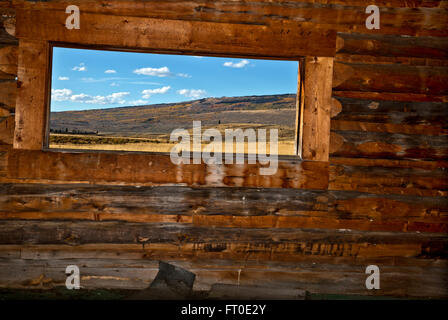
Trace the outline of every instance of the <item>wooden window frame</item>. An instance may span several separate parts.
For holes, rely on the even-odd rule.
[[[197,186],[274,187],[324,189],[328,188],[328,163],[332,69],[336,37],[334,32],[308,29],[301,27],[238,25],[227,23],[169,20],[84,13],[81,8],[81,29],[65,29],[66,12],[49,12],[45,10],[17,10],[17,26],[16,35],[19,39],[18,90],[16,106],[16,125],[14,137],[14,148],[9,157],[8,176],[31,181],[42,179],[64,182],[70,181],[96,183],[116,183],[152,185],[175,184]],[[78,47],[125,51],[268,59],[291,60],[299,61],[299,84],[297,97],[296,130],[297,156],[279,156],[277,173],[271,176],[258,175],[260,164],[225,164],[212,166],[204,164],[174,165],[166,154],[154,154],[135,152],[122,152],[45,149],[50,97],[51,49],[54,44]]]
[[[122,52],[132,52],[146,54],[160,54],[183,55],[190,55],[184,52],[181,54],[172,50],[151,50],[151,51],[135,49],[131,50],[127,49],[112,47],[101,47],[85,45],[49,42],[49,54],[47,84],[45,88],[46,92],[45,126],[42,150],[55,152],[59,151],[68,152],[95,152],[118,153],[126,152],[128,153],[135,152],[149,154],[156,154],[169,155],[169,152],[133,151],[124,151],[108,150],[94,149],[90,150],[80,149],[72,149],[50,148],[49,145],[50,121],[51,108],[50,107],[51,96],[53,51],[53,47],[62,48],[80,49],[91,50],[100,50]],[[294,154],[290,155],[278,155],[278,158],[284,161],[301,159],[301,155],[299,143],[302,139],[299,137],[301,133],[299,126],[300,122],[300,109],[303,102],[300,98],[303,94],[303,87],[301,83],[303,80],[305,58],[303,57],[295,60],[274,58],[276,60],[298,62],[298,74],[296,96],[296,111],[294,145]],[[273,58],[262,56],[263,57],[253,56],[239,56],[236,58],[249,59],[259,59],[274,60]],[[228,58],[235,58],[235,56],[229,56],[215,55],[209,52],[207,55],[203,54],[201,56]],[[249,154],[244,154],[245,159],[249,158]],[[223,152],[222,156],[223,160],[225,156]],[[190,158],[193,159],[193,154]],[[233,155],[236,156],[235,152]]]

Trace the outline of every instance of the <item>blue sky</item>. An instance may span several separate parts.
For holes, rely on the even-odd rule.
[[[209,97],[279,94],[296,92],[298,65],[297,61],[281,61],[188,56],[107,51],[61,48],[54,47],[53,52],[51,111],[81,110],[150,104],[180,102]]]

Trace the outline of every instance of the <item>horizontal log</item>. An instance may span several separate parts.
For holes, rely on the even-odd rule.
[[[0,48],[0,71],[4,73],[13,75],[17,75],[18,53],[18,47],[16,46],[8,46]]]
[[[365,281],[364,267],[338,264],[314,264],[310,263],[290,264],[285,264],[272,263],[264,265],[248,262],[244,265],[220,260],[214,260],[212,265],[205,260],[206,265],[195,262],[191,263],[177,260],[171,260],[167,262],[196,274],[193,290],[209,291],[214,284],[263,286],[270,288],[281,288],[286,289],[301,288],[311,293],[336,293],[370,295],[376,295],[374,290],[367,291],[359,284]],[[64,285],[66,280],[65,269],[68,263],[80,266],[82,289],[105,288],[133,289],[137,290],[147,288],[154,279],[158,271],[157,261],[149,260],[91,260],[81,259],[59,260],[32,260],[10,259],[0,263],[0,282],[2,287],[35,289],[40,288],[51,288]],[[441,266],[419,267],[402,267],[394,265],[381,265],[382,295],[425,297],[443,297],[447,295],[447,291],[443,284],[444,270]]]
[[[11,31],[9,26],[7,30],[3,24],[5,22],[1,22],[0,25],[0,44],[5,45],[18,45],[18,40],[7,31]]]
[[[16,37],[21,38],[27,38],[99,46],[108,46],[131,49],[138,48],[145,51],[164,50],[180,53],[245,56],[253,56],[294,59],[309,55],[324,56],[333,56],[335,49],[336,33],[332,30],[322,30],[295,22],[287,23],[279,23],[268,26],[263,25],[220,23],[197,21],[165,20],[141,17],[117,16],[95,13],[90,13],[81,9],[80,18],[84,26],[78,30],[68,30],[65,26],[66,15],[64,11],[30,11],[18,10]]]
[[[180,214],[192,216],[200,213],[208,215],[246,215],[255,216],[285,212],[326,212],[328,203],[325,191],[298,190],[286,189],[269,189],[235,188],[200,188],[178,187],[144,187],[110,186],[68,185],[52,185],[2,184],[0,188],[1,192],[1,212],[21,212],[32,211],[45,213],[58,212],[71,212],[99,214],[103,213],[108,214],[133,213],[143,215],[158,214],[175,215]]]
[[[437,136],[442,135],[448,135],[448,128],[446,129],[439,126],[417,125],[392,124],[388,123],[356,122],[358,121],[332,120],[331,125],[331,130],[336,131],[358,131],[377,132],[400,133],[408,134],[429,135]]]
[[[330,168],[330,183],[329,188],[332,190],[354,190],[364,192],[369,192],[379,194],[401,194],[421,196],[448,196],[448,174],[446,168],[429,170],[413,168],[383,167],[353,166],[340,164],[342,165],[332,165]]]
[[[379,159],[353,158],[334,157],[330,157],[330,164],[339,164],[352,166],[375,167],[398,168],[416,168],[428,170],[444,169],[448,168],[448,161],[432,161],[410,160],[401,160]]]
[[[11,112],[7,109],[3,107],[0,107],[0,118],[7,117],[11,115]]]
[[[448,67],[448,59],[430,59],[426,58],[404,57],[380,57],[369,55],[348,54],[344,53],[336,53],[335,57],[335,61],[343,63],[353,63],[376,64],[402,64],[414,66],[429,66]]]
[[[337,40],[338,49],[336,53],[342,53],[380,57],[411,57],[429,59],[448,59],[448,41],[446,38],[428,37],[392,36],[391,35],[371,34],[339,33]]]
[[[110,13],[117,13],[117,10],[130,10],[135,13],[145,8],[150,8],[154,7],[155,12],[161,7],[165,10],[160,13],[171,14],[171,12],[165,12],[166,10],[175,8],[179,9],[183,7],[188,8],[194,8],[195,5],[208,3],[202,0],[194,0],[186,2],[179,2],[173,3],[169,1],[151,0],[146,0],[145,2],[135,1],[135,2],[123,0],[106,1],[102,0],[73,0],[73,4],[88,4],[91,10],[100,10],[101,4],[105,3],[103,11]],[[409,0],[405,1],[401,0],[389,0],[385,1],[377,1],[376,5],[388,8],[444,8],[446,5],[446,0]],[[65,8],[64,4],[66,4],[65,0],[48,0],[43,2],[31,3],[26,0],[9,0],[12,4],[6,4],[6,8],[11,7],[18,8],[58,9]],[[250,2],[256,6],[264,5],[268,7],[278,6],[286,2],[292,6],[300,7],[303,6],[300,1],[270,0],[258,0]],[[352,6],[367,6],[369,2],[366,0],[333,0],[333,4]],[[215,5],[227,5],[231,6],[246,5],[251,5],[244,1],[234,1],[231,3],[222,0],[213,1]],[[317,7],[323,4],[328,4],[328,0],[314,0],[311,5]]]
[[[1,184],[4,180],[7,174],[7,162],[8,154],[9,150],[13,147],[10,145],[1,145],[0,143],[0,182]]]
[[[415,93],[431,95],[448,95],[448,89],[446,85],[448,82],[448,68],[444,67],[411,66],[405,65],[359,64],[335,62],[334,67],[334,74],[333,87],[335,91],[353,91],[376,92],[405,93]]]
[[[440,136],[426,136],[422,135],[380,132],[355,131],[332,131],[333,135],[330,140],[334,142],[336,136],[338,145],[331,150],[333,156],[346,157],[394,159],[410,159],[433,160],[445,160],[448,156],[448,138],[446,135]]]
[[[69,220],[113,221],[174,223],[199,226],[242,228],[299,228],[344,229],[375,231],[405,231],[409,229],[424,232],[446,232],[448,228],[448,203],[443,196],[447,193],[429,189],[431,184],[436,190],[437,187],[430,177],[426,179],[422,175],[407,179],[408,183],[414,182],[416,186],[410,189],[402,185],[406,171],[389,178],[381,178],[375,183],[374,174],[385,175],[393,170],[373,170],[372,175],[364,174],[362,170],[348,167],[344,172],[340,169],[334,167],[330,187],[336,190],[356,190],[377,193],[395,189],[407,194],[439,196],[435,198],[367,194],[358,192],[314,191],[283,189],[205,188],[169,187],[127,187],[71,185],[43,185],[3,184],[0,189],[4,196],[0,196],[0,219],[43,220]],[[436,180],[442,185],[447,185],[442,177]]]
[[[328,163],[315,161],[279,160],[277,171],[271,175],[260,175],[260,168],[266,166],[259,164],[225,164],[221,165],[191,164],[174,165],[169,155],[161,154],[115,152],[65,152],[18,150],[13,150],[8,155],[8,178],[15,180],[50,180],[55,183],[80,182],[100,183],[107,182],[147,185],[163,185],[170,184],[187,185],[245,187],[274,187],[314,189],[326,189],[328,185]]]
[[[3,144],[12,145],[14,133],[15,123],[15,118],[13,114],[9,116],[2,118],[0,118],[0,144]]]
[[[199,267],[210,270],[215,269],[226,270],[250,268],[255,269],[281,269],[293,271],[301,270],[302,266],[306,266],[310,263],[316,267],[322,266],[327,268],[332,267],[336,269],[345,265],[358,267],[374,264],[386,266],[448,268],[448,259],[401,257],[396,256],[370,257],[365,257],[325,255],[307,255],[295,256],[294,261],[274,261],[270,260],[260,261],[249,259],[217,259],[210,257],[196,255],[193,259],[184,253],[184,255],[172,255],[178,247],[167,244],[142,244],[104,244],[68,245],[0,245],[0,257],[5,260],[9,259],[13,260],[20,259],[30,262],[35,261],[52,261],[56,262],[83,261],[80,265],[88,267],[99,267],[104,264],[112,267],[129,266],[141,267],[146,266],[150,268],[156,266],[160,260],[180,266],[188,270]]]
[[[246,256],[249,260],[263,259],[283,261],[294,261],[296,256],[317,255],[329,256],[386,257],[394,256],[401,257],[439,258],[448,259],[448,238],[444,234],[416,233],[371,232],[300,229],[283,229],[269,230],[263,229],[217,228],[188,226],[176,224],[107,222],[64,222],[36,221],[0,221],[0,245],[33,244],[69,244],[73,246],[98,243],[107,244],[121,244],[134,245],[139,244],[145,249],[157,248],[158,244],[169,245],[180,257],[184,253],[188,256],[204,253],[210,258],[241,259]]]
[[[0,105],[7,109],[11,111],[14,111],[16,102],[17,90],[17,85],[16,81],[0,81]]]
[[[446,128],[446,122],[444,121],[448,116],[448,103],[436,102],[409,102],[393,101],[367,100],[337,97],[342,107],[341,111],[331,120],[360,122],[365,123],[390,124],[401,124],[410,125],[418,130],[419,126],[426,126],[421,128],[428,128],[428,130],[434,129],[438,129],[441,134]],[[412,133],[410,132],[402,132],[405,133]]]
[[[2,81],[7,80],[12,81],[10,80],[15,80],[16,76],[11,74],[3,73],[5,72],[0,71],[0,84],[1,82]]]
[[[341,91],[333,90],[332,93],[333,97],[342,97],[356,99],[372,100],[385,101],[392,101],[415,102],[448,102],[448,95],[429,95],[425,94],[405,93],[376,92],[347,91]]]
[[[365,9],[370,3],[366,1],[349,2],[339,1],[335,4],[322,1],[311,3],[293,2],[288,0],[287,5],[282,1],[253,1],[249,2],[237,1],[217,1],[213,2],[195,1],[182,2],[162,1],[103,1],[93,0],[91,1],[72,1],[73,4],[78,4],[82,12],[94,13],[104,13],[108,15],[120,15],[132,17],[140,16],[162,19],[169,19],[234,23],[245,24],[270,24],[280,21],[296,21],[313,24],[317,28],[333,29],[339,32],[355,32],[392,34],[422,36],[446,36],[447,32],[444,28],[447,22],[446,10],[438,4],[425,2],[411,3],[400,1],[393,2],[385,1],[380,4],[381,20],[381,30],[366,30],[365,25]],[[28,10],[36,9],[45,10],[54,14],[65,11],[66,2],[60,1],[48,1],[30,4],[21,0],[15,1],[16,7]],[[412,8],[421,7],[418,11]]]

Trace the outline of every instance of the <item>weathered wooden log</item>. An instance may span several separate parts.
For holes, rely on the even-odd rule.
[[[365,8],[370,4],[363,1],[339,1],[335,4],[323,1],[315,3],[288,2],[287,6],[281,1],[253,1],[249,3],[240,1],[216,1],[212,2],[196,1],[181,2],[163,1],[144,1],[140,2],[120,1],[105,1],[93,0],[89,1],[73,1],[72,3],[80,6],[81,11],[94,14],[101,13],[109,15],[120,15],[132,17],[138,17],[142,16],[161,19],[170,19],[219,22],[246,24],[271,24],[277,22],[299,21],[302,25],[307,23],[316,28],[322,28],[333,29],[339,32],[351,32],[378,33],[378,30],[366,30],[365,25]],[[392,34],[422,36],[446,36],[447,33],[445,29],[447,21],[445,9],[441,6],[440,1],[422,2],[389,1],[381,3],[381,27],[380,32],[384,34]],[[53,15],[64,12],[67,3],[60,1],[48,1],[31,4],[26,1],[17,0],[15,4],[17,8],[29,10],[37,9],[46,10]],[[421,10],[415,10],[419,6]]]
[[[382,132],[354,131],[332,131],[343,138],[343,144],[333,151],[332,156],[395,159],[410,159],[433,160],[445,160],[448,156],[448,139],[446,135],[437,136],[406,134]]]
[[[279,160],[277,171],[271,175],[260,175],[259,170],[262,164],[225,164],[221,165],[191,164],[176,165],[172,163],[169,155],[161,154],[130,153],[76,152],[51,152],[20,150],[14,150],[9,153],[9,178],[14,179],[46,180],[79,182],[86,181],[97,183],[101,182],[155,185],[171,184],[186,185],[247,187],[272,187],[318,189],[326,189],[328,185],[328,163],[315,161]]]
[[[342,53],[380,57],[412,57],[430,59],[448,59],[448,42],[446,38],[426,37],[416,37],[367,34],[345,33],[339,33],[337,41],[338,46],[337,53]]]
[[[383,101],[392,101],[415,102],[448,102],[448,95],[433,95],[413,93],[402,93],[380,92],[373,92],[351,91],[342,91],[332,90],[333,97],[343,97],[347,98],[368,100]],[[333,83],[335,80],[333,78]]]
[[[196,276],[194,290],[209,291],[214,284],[244,285],[257,286],[263,285],[272,288],[282,288],[289,289],[300,288],[311,293],[322,293],[378,295],[377,290],[366,290],[362,285],[365,281],[364,268],[370,264],[381,264],[381,295],[442,298],[448,296],[444,280],[446,264],[441,260],[418,259],[406,258],[406,265],[401,264],[399,259],[388,261],[379,258],[367,260],[359,259],[343,263],[343,257],[338,257],[338,264],[328,261],[323,263],[301,262],[288,263],[244,261],[213,260],[197,259],[190,261],[171,258],[168,262],[193,272]],[[47,261],[45,257],[27,256],[27,260],[15,259],[1,260],[0,265],[0,284],[7,287],[33,289],[52,288],[56,286],[64,286],[66,279],[65,270],[67,263],[80,266],[81,284],[84,289],[101,288],[144,289],[152,282],[158,271],[157,261],[153,259],[125,259],[121,257],[116,259],[98,258],[94,259],[58,258],[64,250],[63,246],[51,249],[57,255]],[[34,250],[45,252],[45,246],[34,246]],[[23,246],[26,253],[33,248]],[[315,261],[319,261],[320,257],[314,256]],[[98,256],[102,255],[100,250]]]
[[[342,107],[341,110],[332,120],[337,120],[346,121],[379,123],[402,124],[412,125],[413,128],[416,125],[424,125],[439,128],[440,132],[445,128],[446,124],[445,120],[448,116],[448,103],[436,102],[407,102],[393,101],[367,100],[336,97],[335,99],[339,101]]]
[[[18,80],[19,78],[15,111],[16,117],[16,124],[13,144],[15,148],[38,150],[42,150],[44,139],[45,125],[47,110],[48,95],[46,91],[47,86],[47,82],[49,78],[47,64],[49,60],[49,44],[45,42],[41,41],[21,40],[19,49]]]
[[[40,185],[4,184],[0,189],[4,196],[0,196],[0,219],[45,220],[86,220],[175,223],[200,226],[240,228],[305,228],[397,231],[446,232],[448,228],[448,201],[442,196],[447,192],[427,189],[434,182],[417,175],[406,180],[406,172],[400,172],[389,178],[384,177],[375,184],[374,175],[393,172],[384,168],[382,173],[376,167],[371,176],[362,174],[369,169],[344,167],[345,171],[336,166],[332,175],[330,187],[335,190],[356,190],[375,193],[371,194],[358,192],[289,190],[281,189],[251,189],[164,187],[125,187],[73,185]],[[421,196],[380,195],[382,192],[416,194]],[[416,183],[416,187],[409,188],[401,183]],[[447,185],[441,176],[439,183]],[[425,195],[437,197],[422,197]]]
[[[65,26],[66,15],[64,11],[18,10],[16,37],[100,46],[109,46],[150,51],[155,50],[171,50],[178,53],[224,55],[274,57],[289,59],[297,59],[305,55],[333,56],[335,51],[336,31],[316,29],[309,25],[302,25],[296,22],[280,23],[269,25],[218,23],[199,21],[173,20],[166,20],[140,17],[118,16],[95,13],[91,13],[81,10],[80,18],[83,22],[83,27],[78,30],[68,30]]]
[[[301,143],[302,149],[300,153],[303,159],[309,160],[328,161],[329,149],[329,143],[331,98],[333,66],[333,59],[321,57],[307,57],[304,62],[305,63],[304,94],[304,106],[300,116],[302,123]]]
[[[447,167],[446,162],[432,162],[374,159],[365,159],[331,158],[330,175],[330,184],[329,188],[335,190],[354,190],[379,194],[401,194],[423,196],[446,196],[448,184]]]
[[[16,45],[18,44],[18,40],[7,31],[3,25],[3,23],[0,23],[0,44],[5,45]]]
[[[376,92],[405,93],[414,93],[433,95],[448,95],[448,89],[446,85],[448,82],[448,68],[444,67],[428,67],[422,66],[367,64],[360,64],[335,62],[334,67],[334,75],[339,81],[333,81],[333,86],[335,91],[353,91]]]
[[[401,64],[415,66],[427,66],[448,67],[448,60],[444,59],[430,59],[426,58],[404,57],[380,57],[368,55],[363,55],[340,53],[336,53],[335,58],[335,62],[348,63],[378,64],[382,65],[383,64],[389,65],[392,64]]]
[[[5,108],[11,111],[15,110],[16,99],[17,93],[17,85],[16,81],[0,81],[0,105]]]
[[[16,46],[6,46],[0,48],[0,71],[3,73],[12,75],[11,78],[14,79],[17,74],[18,52],[18,47]],[[4,77],[0,76],[0,80]]]
[[[347,231],[300,229],[302,230],[283,228],[274,230],[258,229],[222,228],[200,227],[168,223],[157,223],[91,222],[15,221],[0,221],[0,244],[68,244],[75,245],[99,243],[106,244],[138,244],[145,245],[169,244],[175,249],[192,253],[203,252],[226,256],[228,258],[238,259],[250,252],[254,252],[254,258],[258,257],[266,259],[293,261],[295,255],[361,256],[370,257],[400,256],[409,257],[448,258],[448,238],[443,234]]]
[[[448,196],[447,183],[448,178],[446,170],[438,170],[430,171],[418,169],[386,168],[363,167],[331,166],[330,177],[330,188],[337,190],[355,190],[363,192],[370,192],[380,194],[401,194],[421,196]]]
[[[14,115],[11,115],[6,117],[0,118],[0,144],[12,145],[14,133],[15,123]]]

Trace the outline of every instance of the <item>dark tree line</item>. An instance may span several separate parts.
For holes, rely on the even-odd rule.
[[[96,135],[98,134],[98,130],[96,131],[86,131],[75,129],[71,129],[73,130],[69,131],[68,128],[62,129],[56,129],[50,128],[50,133],[67,134],[79,134],[92,135]]]

